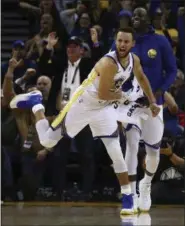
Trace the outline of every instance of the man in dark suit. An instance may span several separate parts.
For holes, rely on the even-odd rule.
[[[54,77],[50,94],[49,101],[48,100],[49,105],[46,109],[47,115],[53,115],[56,111],[56,100],[58,103],[59,108],[58,110],[63,108],[70,98],[76,89],[83,81],[87,76],[93,67],[96,62],[102,55],[101,47],[96,44],[92,50],[92,58],[82,58],[82,42],[79,38],[74,36],[69,39],[67,45],[67,59],[52,59]],[[82,187],[83,195],[83,199],[81,196],[81,200],[87,200],[89,196],[87,195],[91,192],[94,175],[94,161],[93,144],[93,140],[91,132],[89,126],[87,126],[76,136],[74,140],[76,145],[77,150],[80,152],[81,158],[83,177]],[[61,161],[60,169],[56,168],[60,164],[53,164],[53,172],[55,176],[58,181],[59,189],[62,191],[65,187],[65,183],[66,167],[68,154],[71,144],[71,138],[66,138],[59,142],[55,149],[56,154],[57,156],[56,161]],[[55,34],[50,34],[48,38],[48,43],[40,59],[40,63],[46,62],[50,59],[52,50],[57,41]]]

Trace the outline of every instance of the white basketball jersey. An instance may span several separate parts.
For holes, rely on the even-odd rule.
[[[116,51],[112,51],[110,52],[103,57],[108,57],[112,59],[116,64],[118,68],[118,70],[116,74],[115,75],[114,79],[115,83],[114,87],[114,91],[116,91],[122,88],[122,86],[131,75],[133,69],[134,61],[133,56],[130,52],[129,55],[129,62],[125,69],[121,64],[118,57]],[[99,81],[100,77],[98,76],[97,76],[92,83],[92,84],[87,87],[86,86],[86,91],[90,96],[95,98],[98,99],[98,95]],[[88,75],[91,76],[91,73]]]

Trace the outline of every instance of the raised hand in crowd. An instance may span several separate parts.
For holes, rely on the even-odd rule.
[[[49,49],[53,49],[55,45],[56,45],[58,41],[58,37],[56,36],[56,32],[53,32],[49,34],[47,38],[47,44],[46,48]]]
[[[77,4],[76,13],[79,15],[87,11],[87,7],[83,4],[81,3],[79,3]]]
[[[185,13],[185,7],[179,7],[178,12],[178,16],[183,16]]]
[[[22,60],[21,58],[19,61],[15,60],[17,59],[13,57],[9,60],[9,64],[8,71],[11,72],[12,72],[12,73],[8,73],[7,72],[6,77],[10,77],[10,75],[12,79],[13,78],[13,72],[14,72],[15,68],[16,68],[21,64]]]
[[[93,43],[94,44],[98,44],[98,40],[99,42],[98,37],[98,33],[96,29],[95,28],[91,28],[90,31],[91,39]]]

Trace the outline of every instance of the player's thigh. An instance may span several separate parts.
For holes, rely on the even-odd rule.
[[[77,135],[83,128],[89,124],[89,120],[92,112],[85,110],[84,105],[84,103],[78,100],[77,102],[73,104],[66,116],[65,119],[65,129],[68,136],[73,137]]]
[[[94,138],[95,137],[117,137],[118,135],[118,127],[117,118],[117,114],[114,108],[110,105],[101,109],[94,111],[94,114],[90,122],[90,127]]]
[[[146,143],[151,145],[156,144],[160,142],[163,136],[164,128],[163,118],[162,111],[161,111],[159,115],[156,117],[154,117],[150,116],[147,120],[143,121],[142,122],[142,138],[144,141]]]
[[[146,120],[148,117],[148,110],[145,108],[141,108],[137,106],[139,105],[133,102],[134,103],[130,103],[127,105],[123,105],[125,104],[120,105],[118,109],[117,108],[118,121],[122,122],[123,123],[135,124],[136,125],[141,129],[141,120]]]

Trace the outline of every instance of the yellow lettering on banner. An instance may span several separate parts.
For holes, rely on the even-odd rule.
[[[84,92],[86,87],[92,84],[94,80],[95,80],[97,76],[97,72],[93,69],[90,74],[88,78],[83,81],[83,82],[78,88],[75,92],[72,97],[66,105],[60,112],[59,114],[52,123],[51,126],[53,129],[57,129],[61,124],[68,111],[72,108],[71,107]]]

